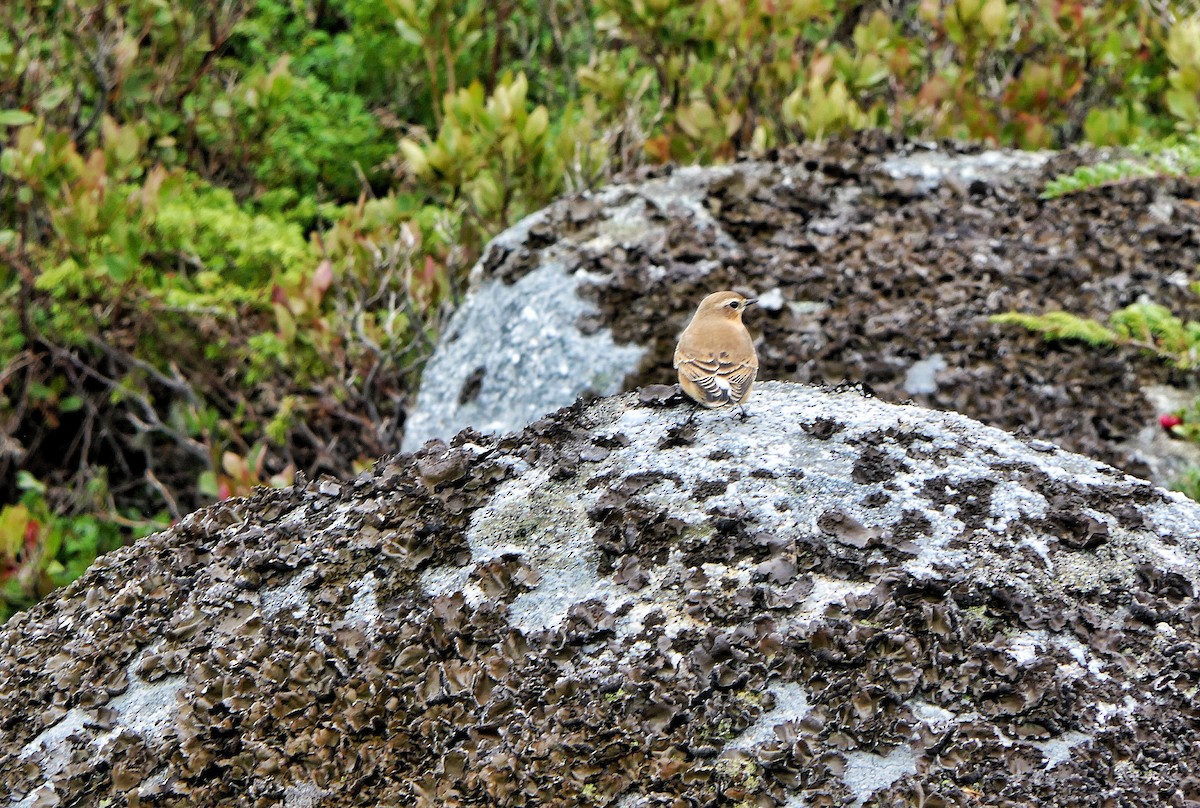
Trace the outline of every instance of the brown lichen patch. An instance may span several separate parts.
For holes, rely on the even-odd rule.
[[[983,528],[992,516],[992,493],[997,481],[989,478],[958,478],[951,475],[943,475],[925,480],[921,493],[934,506],[945,506],[952,505],[954,509],[954,518],[962,522],[966,532]]]
[[[890,481],[898,475],[910,470],[908,465],[874,446],[867,446],[860,454],[853,469],[852,478],[858,484],[880,483]]]
[[[663,565],[685,531],[686,524],[666,511],[630,494],[629,489],[619,486],[609,491],[588,514],[596,528],[594,538],[599,555],[599,571],[602,575],[617,572],[618,582],[638,586],[646,581],[639,565]]]
[[[811,422],[803,425],[804,431],[815,438],[824,440],[832,437],[845,427],[833,419],[829,418],[819,418]]]

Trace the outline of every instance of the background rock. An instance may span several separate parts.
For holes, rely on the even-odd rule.
[[[108,799],[151,805],[939,805],[1184,805],[1200,799],[1200,721],[1194,699],[1200,660],[1200,506],[1094,461],[982,426],[962,416],[887,404],[856,393],[766,382],[756,393],[751,420],[696,408],[653,390],[562,410],[515,436],[493,438],[470,432],[379,463],[354,481],[319,480],[198,511],[170,530],[104,557],[76,583],[0,628],[0,791],[11,805],[97,805]]]
[[[993,326],[987,317],[1007,311],[1065,310],[1101,318],[1146,294],[1188,319],[1200,318],[1200,304],[1188,283],[1200,260],[1200,210],[1195,183],[1147,178],[1052,201],[1039,198],[1046,180],[1075,167],[1082,155],[974,150],[945,144],[935,149],[867,134],[856,141],[780,152],[771,160],[707,169],[674,169],[601,192],[562,200],[493,245],[475,271],[476,287],[427,370],[404,440],[408,450],[470,424],[487,429],[519,429],[537,412],[565,405],[587,390],[604,393],[639,385],[671,382],[673,345],[701,297],[718,288],[746,287],[764,300],[746,319],[759,338],[760,378],[809,382],[865,382],[882,398],[961,412],[1007,430],[1020,430],[1164,482],[1178,462],[1160,460],[1177,442],[1145,439],[1158,414],[1141,392],[1147,384],[1187,386],[1186,376],[1132,349],[1104,350],[1073,343],[1049,343],[1016,327]],[[535,310],[548,327],[512,329],[488,307],[501,288],[528,276],[553,289],[554,303],[539,302]],[[464,395],[475,377],[479,396]]]
[[[509,284],[498,278],[479,280],[483,264],[476,268],[474,290],[457,310],[426,367],[417,405],[405,423],[404,446],[409,452],[433,437],[447,438],[469,425],[494,434],[521,428],[543,414],[567,405],[583,394],[606,395],[621,391],[625,377],[643,359],[644,349],[635,345],[618,346],[607,329],[584,335],[575,325],[582,318],[598,316],[595,304],[580,298],[574,289],[587,273],[577,272],[565,244],[554,242],[539,250],[531,245],[547,240],[546,212],[532,215],[491,242],[485,263],[505,254],[515,262],[536,260],[536,267]]]

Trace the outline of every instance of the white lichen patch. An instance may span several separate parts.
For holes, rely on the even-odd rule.
[[[1049,545],[1045,538],[1040,536],[1030,535],[1023,538],[1020,544],[1023,547],[1028,547],[1034,551],[1046,566],[1046,572],[1054,572],[1054,564],[1049,551]]]
[[[580,499],[547,483],[544,470],[504,483],[491,502],[474,514],[466,536],[475,565],[508,554],[517,555],[539,574],[540,580],[532,589],[521,593],[509,606],[509,617],[513,625],[525,631],[556,627],[575,604],[595,599],[603,601],[610,611],[631,598],[629,590],[618,586],[598,572],[598,558],[592,537],[593,530]]]
[[[884,755],[861,751],[850,752],[846,756],[846,769],[843,775],[843,781],[854,796],[854,806],[861,806],[871,794],[881,789],[889,787],[899,779],[916,773],[916,759],[911,749],[901,744]]]
[[[1103,663],[1092,651],[1075,637],[1069,634],[1064,633],[1053,636],[1055,643],[1066,651],[1090,674],[1102,680],[1106,680],[1111,678],[1103,669]]]
[[[1127,695],[1121,704],[1115,704],[1108,702],[1100,702],[1096,704],[1097,716],[1097,724],[1102,727],[1117,719],[1121,719],[1135,712],[1139,706],[1138,702],[1131,696]]]
[[[1040,494],[1025,487],[1014,481],[1006,480],[998,483],[992,491],[991,500],[991,515],[996,521],[996,530],[1006,530],[1010,524],[1018,523],[1033,519],[1038,519],[1045,516],[1047,505],[1045,498]]]
[[[913,363],[906,372],[903,388],[909,396],[934,394],[938,387],[937,374],[948,367],[944,357],[939,353],[935,353]]]
[[[1047,641],[1047,635],[1045,631],[1035,630],[1008,637],[1008,652],[1018,663],[1023,665],[1032,662],[1045,652]]]
[[[998,728],[992,728],[995,735],[1003,747],[1012,748],[1020,745],[1034,747],[1041,752],[1045,759],[1044,769],[1050,769],[1070,759],[1072,749],[1084,743],[1092,740],[1092,735],[1081,731],[1072,730],[1051,738],[1040,740],[1017,740],[1008,736]]]
[[[70,738],[76,737],[100,754],[122,733],[141,735],[149,745],[154,746],[173,725],[177,709],[177,695],[186,683],[185,677],[180,675],[166,677],[156,682],[146,682],[138,678],[131,664],[127,673],[130,684],[124,692],[110,700],[107,706],[115,713],[114,728],[94,735],[85,727],[96,720],[88,711],[78,708],[70,709],[53,725],[44,730],[24,746],[18,755],[18,759],[31,761],[38,765],[46,782],[22,798],[9,801],[10,808],[25,808],[36,805],[56,805],[59,801],[50,780],[60,773],[72,760],[73,750]]]
[[[935,731],[945,731],[958,722],[957,714],[949,710],[920,699],[915,699],[907,703],[914,717]]]
[[[973,155],[956,154],[952,155],[934,151],[920,152],[904,156],[890,157],[881,164],[881,169],[895,178],[911,178],[917,180],[920,188],[928,192],[950,178],[964,183],[979,180],[995,183],[1011,180],[1013,174],[1019,172],[1030,172],[1038,170],[1053,156],[1053,151],[1017,152],[1005,150],[989,150]]]
[[[460,592],[466,594],[471,570],[469,566],[456,566],[444,565],[430,567],[421,572],[420,579],[420,585],[424,593],[432,599]],[[476,599],[468,598],[469,603],[475,603],[482,594],[476,586],[473,593]]]
[[[1051,768],[1069,759],[1072,749],[1092,739],[1089,734],[1077,731],[1069,731],[1058,737],[1033,744],[1040,749],[1046,757],[1046,768]]]
[[[17,757],[22,760],[33,759],[48,778],[56,774],[70,761],[71,751],[67,741],[73,735],[83,729],[84,723],[88,717],[86,711],[78,708],[72,708],[53,725],[44,730],[31,741],[24,746]]]
[[[328,792],[319,788],[314,783],[290,784],[284,791],[284,808],[316,808]]]
[[[777,740],[776,728],[790,722],[799,722],[807,715],[811,707],[806,688],[801,684],[793,682],[777,682],[767,688],[775,700],[775,707],[764,713],[750,726],[726,745],[725,750],[749,750],[758,745]]]
[[[187,681],[183,675],[168,676],[156,682],[146,682],[138,678],[130,671],[130,684],[125,691],[111,700],[108,705],[119,717],[117,723],[122,730],[129,731],[147,738],[157,738],[174,725],[174,718],[178,709],[177,696]],[[115,730],[110,734],[97,736],[98,742],[115,735]]]
[[[302,618],[307,615],[310,607],[309,600],[309,594],[306,590],[307,585],[312,581],[312,570],[306,570],[301,573],[295,575],[283,586],[270,589],[264,589],[259,592],[260,608],[265,616],[271,617],[283,610],[289,610],[296,618]]]
[[[9,808],[46,808],[54,808],[62,803],[51,783],[45,783],[31,791],[21,799],[14,798],[9,803]]]
[[[818,575],[812,577],[813,589],[795,609],[790,612],[791,616],[800,618],[820,616],[830,604],[843,604],[848,596],[865,594],[874,588],[871,583],[842,580]]]
[[[354,593],[351,603],[343,616],[343,620],[361,626],[369,637],[375,635],[377,631],[377,624],[381,616],[376,591],[377,584],[373,573],[369,573],[354,584]]]

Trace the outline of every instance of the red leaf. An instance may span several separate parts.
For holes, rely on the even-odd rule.
[[[1182,425],[1183,419],[1179,416],[1175,414],[1164,414],[1160,416],[1159,421],[1162,428],[1169,431],[1178,426]]]
[[[24,535],[24,545],[27,554],[32,553],[37,546],[40,533],[40,523],[34,519],[29,519],[25,526]]]
[[[333,267],[331,261],[325,259],[319,263],[314,273],[312,283],[312,287],[322,296],[330,287],[334,279]]]

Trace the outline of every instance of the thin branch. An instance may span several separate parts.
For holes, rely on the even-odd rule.
[[[194,92],[200,81],[209,70],[227,46],[234,29],[248,10],[245,6],[241,6],[234,10],[230,10],[231,18],[223,31],[218,28],[216,14],[210,19],[210,40],[209,47],[185,88],[176,96],[175,107],[181,107],[184,99]]]
[[[89,337],[89,344],[98,349],[114,361],[126,365],[138,368],[164,387],[183,396],[189,403],[198,408],[202,406],[200,399],[180,374],[176,366],[172,365],[173,376],[169,378],[152,365],[112,346],[95,337]]]
[[[168,488],[161,482],[150,468],[147,468],[144,474],[146,480],[160,495],[166,503],[169,511],[173,519],[177,519],[181,517],[181,512],[175,499]]]
[[[211,458],[206,447],[190,437],[173,429],[162,422],[152,404],[141,394],[100,373],[85,363],[69,351],[51,343],[41,342],[58,359],[72,365],[89,377],[115,392],[137,403],[142,411],[145,420],[139,419],[130,412],[125,415],[142,432],[157,432],[169,438],[190,454],[204,461],[205,468],[211,468]]]

